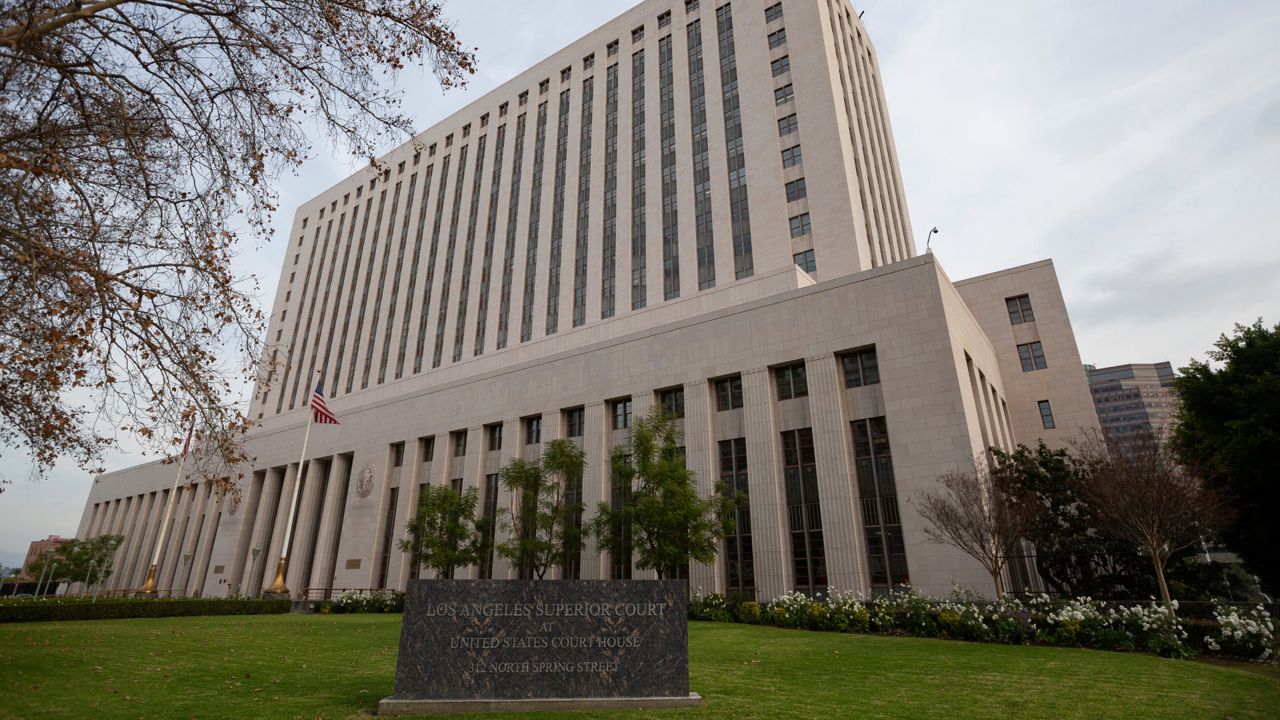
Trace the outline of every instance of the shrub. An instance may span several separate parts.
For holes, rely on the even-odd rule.
[[[745,601],[737,604],[734,609],[734,612],[737,622],[749,624],[760,624],[762,620],[762,609],[759,603],[752,601]]]
[[[689,619],[719,622],[732,622],[734,618],[723,595],[713,593],[704,595],[700,592],[695,592],[689,604]]]
[[[768,622],[779,627],[798,628],[806,626],[809,620],[809,606],[812,600],[806,595],[794,591],[778,597],[768,605]]]
[[[119,598],[103,599],[93,602],[86,599],[41,599],[0,603],[0,623],[47,621],[218,615],[286,614],[290,609],[290,600],[249,600],[214,598],[168,599],[131,599]]]
[[[391,590],[377,591],[353,591],[345,591],[337,598],[329,603],[328,612],[339,614],[364,613],[403,613],[405,596],[403,592]],[[322,605],[321,612],[326,612]]]
[[[1265,662],[1273,657],[1275,648],[1275,621],[1261,605],[1245,610],[1234,607],[1215,607],[1214,616],[1218,625],[1217,633],[1208,633],[1204,640],[1206,648],[1213,653],[1258,662]]]

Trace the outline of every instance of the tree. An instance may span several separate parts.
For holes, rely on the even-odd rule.
[[[1032,515],[1025,507],[1014,504],[983,462],[975,464],[975,471],[949,471],[937,479],[943,489],[920,492],[915,503],[918,512],[929,524],[924,530],[935,542],[952,546],[973,557],[991,575],[997,599],[1005,595],[1002,574],[1010,558],[1021,554],[1021,543],[1026,538]]]
[[[508,539],[497,545],[497,553],[515,564],[518,577],[542,579],[550,568],[563,566],[580,556],[582,547],[581,517],[584,505],[580,501],[585,459],[583,451],[570,440],[559,439],[548,442],[540,460],[526,461],[516,457],[500,470],[502,482],[518,501],[515,507],[503,510],[502,527]]]
[[[448,486],[433,486],[429,484],[423,487],[418,510],[414,518],[406,523],[407,537],[400,541],[400,550],[410,554],[410,563],[416,567],[424,567],[434,570],[440,578],[451,579],[456,568],[475,564],[479,559],[488,534],[483,520],[477,520],[475,514],[478,498],[477,488],[469,488],[460,494]]]
[[[60,545],[50,554],[33,560],[27,572],[33,577],[40,577],[49,564],[56,564],[52,571],[54,579],[75,583],[99,584],[111,577],[113,571],[112,561],[116,552],[124,540],[124,535],[104,535],[89,539],[74,539]]]
[[[607,503],[601,503],[589,529],[601,550],[616,551],[625,547],[635,548],[637,568],[655,570],[660,579],[678,577],[686,571],[690,561],[714,563],[722,540],[733,529],[733,511],[741,500],[727,495],[718,481],[710,498],[698,497],[694,473],[687,469],[680,434],[674,417],[656,408],[646,417],[636,421],[627,444],[614,449],[612,460],[613,483],[624,489],[625,502],[618,509]]]
[[[1208,487],[1201,477],[1179,463],[1172,448],[1160,433],[1109,444],[1100,434],[1092,433],[1079,442],[1079,455],[1084,465],[1083,495],[1093,510],[1094,521],[1100,533],[1135,544],[1148,556],[1163,601],[1170,614],[1174,613],[1165,573],[1170,558],[1177,552],[1197,543],[1227,515],[1227,506],[1222,494]]]
[[[1274,509],[1280,506],[1280,489],[1276,469],[1276,458],[1280,456],[1280,324],[1267,329],[1260,320],[1248,326],[1236,325],[1232,336],[1222,335],[1207,354],[1211,363],[1192,360],[1189,366],[1181,369],[1174,385],[1181,401],[1181,409],[1173,440],[1181,462],[1207,478],[1209,485],[1232,498],[1236,515],[1224,524],[1221,535],[1227,546],[1238,553],[1247,568],[1257,575],[1265,591],[1280,595],[1280,525],[1274,521]]]
[[[1053,449],[1040,442],[1034,450],[1022,444],[1011,454],[993,448],[992,477],[1007,501],[1013,504],[1016,512],[1027,516],[1026,537],[1035,547],[1036,570],[1054,594],[1068,597],[1087,596],[1099,599],[1132,599],[1154,591],[1141,586],[1146,578],[1138,548],[1130,543],[1098,535],[1091,506],[1083,499],[1082,463],[1066,449]]]
[[[474,55],[461,46],[433,0],[88,0],[25,0],[0,6],[0,287],[0,444],[26,451],[38,473],[65,455],[92,472],[119,432],[131,432],[149,449],[166,452],[181,443],[190,423],[197,420],[209,478],[220,479],[245,459],[241,436],[250,425],[234,395],[237,383],[254,378],[262,356],[262,320],[251,283],[237,278],[230,265],[243,235],[262,241],[269,237],[276,177],[299,166],[309,146],[303,122],[314,122],[340,145],[362,157],[413,130],[384,81],[407,64],[426,62],[444,87],[461,83],[474,68]],[[268,386],[273,367],[263,367],[260,388]]]

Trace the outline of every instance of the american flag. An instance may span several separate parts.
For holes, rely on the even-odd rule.
[[[318,382],[316,386],[310,403],[313,411],[313,422],[321,424],[339,424],[337,418],[327,406],[323,395],[322,382]]]

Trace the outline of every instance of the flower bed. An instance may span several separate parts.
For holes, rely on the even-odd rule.
[[[350,590],[344,592],[334,600],[321,602],[318,607],[318,611],[323,614],[372,613],[402,613],[404,608],[405,593],[392,590],[379,591],[373,590],[364,591]]]
[[[1179,658],[1202,654],[1260,662],[1275,660],[1276,620],[1261,606],[1246,608],[1215,606],[1214,620],[1173,618],[1160,603],[1132,604],[1102,603],[1086,597],[1062,601],[1039,596],[1025,601],[1007,597],[995,603],[961,594],[942,600],[925,597],[907,587],[887,595],[863,596],[831,589],[823,599],[792,591],[764,604],[753,602],[728,603],[722,595],[695,593],[690,606],[690,619],[772,625],[776,627],[842,632],[893,634],[1009,644],[1039,644],[1121,651],[1138,651]]]

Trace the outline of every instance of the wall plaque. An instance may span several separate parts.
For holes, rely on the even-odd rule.
[[[689,692],[687,638],[687,581],[678,580],[587,581],[583,580],[422,580],[409,582],[400,644],[394,695],[380,702],[379,714],[415,714],[477,711],[679,707],[700,704],[700,697]]]

